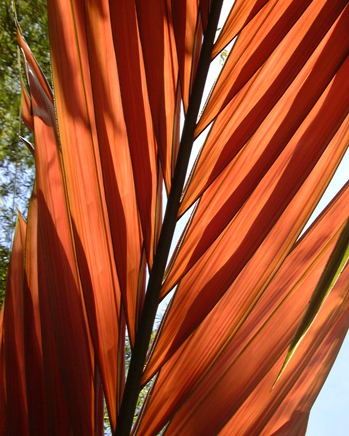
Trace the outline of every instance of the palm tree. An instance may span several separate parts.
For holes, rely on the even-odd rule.
[[[35,156],[36,176],[26,224],[19,214],[8,275],[5,302],[0,317],[0,435],[103,435],[103,400],[107,408],[113,435],[264,435],[304,435],[311,407],[333,363],[349,325],[348,285],[349,191],[348,183],[307,231],[300,234],[347,149],[349,133],[349,4],[339,0],[236,0],[223,28],[215,41],[222,0],[134,1],[48,0],[48,11],[54,94],[18,29],[18,42],[22,52],[27,86],[22,83],[22,114],[24,122],[34,131],[35,147],[28,144]],[[233,48],[202,110],[200,106],[210,63],[233,41]],[[171,258],[169,254],[178,219],[187,213],[191,214]],[[159,304],[166,296],[170,303],[150,345]],[[188,165],[195,139],[207,135],[193,166]],[[126,379],[125,360],[126,331],[132,353]],[[141,409],[136,405],[142,387],[149,386]]]

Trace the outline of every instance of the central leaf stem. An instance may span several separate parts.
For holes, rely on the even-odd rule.
[[[151,336],[153,325],[157,310],[163,277],[169,252],[175,229],[181,196],[193,144],[197,118],[211,59],[211,54],[223,0],[212,1],[212,7],[207,28],[205,34],[193,88],[185,121],[175,170],[158,245],[155,256],[152,270],[150,275],[144,304],[130,364],[116,429],[114,436],[128,436],[131,430],[141,384],[141,380],[147,352]]]

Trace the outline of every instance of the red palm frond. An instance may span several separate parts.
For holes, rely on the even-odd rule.
[[[0,434],[48,434],[103,435],[103,396],[114,435],[215,435],[304,435],[311,407],[333,363],[349,325],[348,302],[349,270],[338,241],[349,215],[347,184],[306,233],[299,237],[341,161],[349,143],[349,6],[347,1],[236,0],[216,41],[215,36],[223,0],[131,1],[48,0],[48,10],[54,94],[19,30],[17,39],[23,54],[27,85],[22,84],[22,117],[35,136],[36,183],[30,203],[27,228],[19,217],[10,266],[6,299],[0,319]],[[210,62],[230,43],[234,44],[199,116]],[[152,345],[148,350],[159,301],[175,290]],[[177,222],[195,204],[171,260],[166,265]],[[192,168],[188,164],[195,137],[207,136]],[[141,411],[136,412],[139,390],[154,377]],[[125,334],[129,336],[131,357],[125,383]],[[322,304],[311,304],[304,322],[300,322],[315,289]],[[296,329],[290,361],[277,379]]]
[[[24,348],[23,292],[24,248],[25,244],[26,226],[23,218],[18,214],[13,245],[6,286],[6,304],[4,305],[2,329],[3,329],[3,343],[4,351],[6,387],[5,388],[6,394],[5,405],[6,403],[7,430],[8,434],[18,434],[28,435],[27,406]]]

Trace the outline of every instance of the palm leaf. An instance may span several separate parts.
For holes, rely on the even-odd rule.
[[[349,269],[335,248],[349,215],[347,184],[304,235],[300,235],[338,166],[349,144],[349,6],[347,1],[236,0],[216,41],[215,36],[223,0],[131,1],[48,0],[48,10],[54,95],[19,30],[17,37],[23,56],[28,87],[22,84],[22,117],[35,136],[36,183],[29,208],[26,241],[16,234],[9,275],[4,315],[0,315],[0,422],[9,434],[48,434],[103,435],[103,395],[114,435],[214,435],[305,434],[310,410],[333,363],[348,328],[348,303]],[[303,329],[301,321],[322,274],[339,261],[341,266],[320,304],[310,308],[311,319]],[[234,45],[199,115],[210,62],[229,44]],[[190,218],[168,263],[168,257],[178,219],[194,205]],[[150,348],[149,344],[158,305],[168,294],[172,298]],[[298,327],[302,337],[277,384],[272,388]],[[192,168],[189,163],[195,137],[207,135]],[[136,411],[139,390],[154,378],[139,415]],[[130,340],[131,358],[125,383],[125,332]],[[20,401],[20,418],[15,423],[13,401]],[[16,376],[9,368],[9,360],[21,362]],[[14,389],[14,377],[22,381]],[[10,318],[18,316],[15,328]]]
[[[240,402],[245,390],[252,389],[260,382],[272,361],[274,352],[277,360],[287,346],[305,308],[338,238],[338,225],[342,227],[348,213],[349,185],[308,232],[290,253],[276,273],[259,277],[265,271],[252,262],[239,278],[239,283],[232,286],[221,300],[197,329],[161,369],[157,379],[143,418],[142,424],[147,431],[157,426],[159,422],[163,425],[173,412],[205,382],[209,393],[224,372],[223,366],[227,367],[232,366],[230,376],[225,382],[231,381],[230,389],[232,397],[226,404],[231,404],[233,400]],[[263,296],[252,302],[253,292],[259,284],[264,288]],[[189,359],[196,363],[186,368]],[[236,293],[236,286],[245,291]],[[165,331],[161,333],[159,344]],[[151,369],[148,367],[144,377]],[[157,358],[154,352],[153,359]]]
[[[28,65],[28,69],[34,116],[35,146],[40,234],[45,265],[45,273],[58,356],[65,390],[67,396],[68,410],[76,410],[72,415],[77,417],[84,410],[88,417],[84,422],[71,416],[72,426],[80,434],[94,429],[94,391],[93,387],[94,371],[94,357],[92,353],[86,317],[81,302],[81,286],[76,261],[67,206],[66,196],[58,147],[53,116],[54,108],[47,99],[32,69]],[[73,372],[70,368],[70,362],[74,358],[78,363]],[[76,401],[77,391],[81,396],[80,401]],[[48,256],[46,252],[54,252],[55,256]],[[66,304],[68,297],[70,302],[67,309]],[[60,321],[65,318],[64,324]],[[59,265],[58,269],[54,264]]]
[[[277,380],[280,378],[291,358],[314,321],[325,301],[343,270],[347,263],[349,255],[349,221],[347,221],[340,235],[329,260],[323,273],[310,300],[309,305],[303,317],[292,340],[284,363]]]
[[[6,384],[6,401],[1,402],[6,404],[7,426],[7,430],[8,434],[19,434],[28,435],[27,406],[26,386],[24,352],[23,297],[22,293],[23,279],[24,247],[25,243],[26,225],[24,220],[20,214],[18,214],[13,245],[6,286],[6,303],[4,306],[2,327],[3,329],[3,338]]]
[[[23,291],[24,350],[25,358],[26,387],[28,410],[28,420],[29,434],[36,434],[49,435],[48,418],[45,387],[45,379],[42,340],[41,332],[42,326],[40,315],[40,309],[38,277],[38,210],[36,186],[34,186],[32,195],[29,206],[28,217],[28,221],[25,245],[25,257]],[[34,406],[40,404],[40,408]]]

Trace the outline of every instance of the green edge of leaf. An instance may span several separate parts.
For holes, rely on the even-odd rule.
[[[329,259],[322,275],[311,298],[306,311],[291,341],[285,360],[279,373],[273,385],[273,390],[288,365],[296,350],[310,328],[324,303],[329,294],[333,288],[349,257],[349,218],[343,228],[333,251]]]

